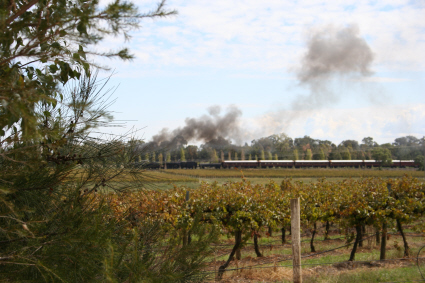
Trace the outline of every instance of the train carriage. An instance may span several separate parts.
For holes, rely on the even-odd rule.
[[[331,160],[329,161],[329,165],[331,168],[340,167],[353,167],[360,168],[365,165],[364,164],[363,160]]]
[[[199,166],[200,169],[220,169],[222,167],[222,163],[200,163]]]
[[[259,166],[258,161],[254,160],[245,160],[235,161],[230,160],[226,161],[223,161],[222,164],[223,168],[256,168]]]
[[[292,160],[259,160],[259,167],[262,168],[275,167],[288,168],[292,168],[294,165],[294,161]]]
[[[295,160],[294,164],[296,169],[297,168],[306,167],[306,168],[311,167],[318,167],[325,168],[329,166],[329,161],[327,160]]]

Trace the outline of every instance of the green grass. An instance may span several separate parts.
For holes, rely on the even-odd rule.
[[[401,267],[385,268],[381,268],[367,269],[363,268],[350,271],[328,274],[318,274],[318,276],[307,276],[303,282],[310,283],[337,283],[341,282],[348,283],[371,282],[414,282],[422,279],[418,269],[414,264],[410,266]]]

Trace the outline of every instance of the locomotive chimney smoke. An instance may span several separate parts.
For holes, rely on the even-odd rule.
[[[312,110],[334,102],[338,100],[339,96],[330,90],[330,85],[334,79],[350,79],[347,81],[358,81],[372,74],[370,67],[374,59],[373,53],[365,40],[359,36],[359,29],[354,25],[338,28],[329,25],[326,29],[310,31],[307,42],[307,50],[302,59],[301,66],[296,72],[299,85],[308,88],[309,92],[308,96],[300,96],[292,105],[292,109],[296,112],[300,110]]]
[[[217,139],[232,139],[238,141],[240,140],[239,118],[241,117],[242,113],[239,109],[234,106],[230,106],[223,115],[220,115],[221,111],[220,106],[212,106],[208,108],[208,115],[204,115],[198,118],[186,118],[184,127],[175,129],[171,132],[166,129],[162,129],[157,135],[153,136],[152,141],[157,145],[172,147],[178,146],[179,143],[183,144],[189,141],[197,141],[208,142]]]

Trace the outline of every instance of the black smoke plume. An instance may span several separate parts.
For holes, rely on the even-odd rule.
[[[184,127],[178,128],[170,132],[167,128],[162,129],[158,134],[152,137],[151,145],[155,148],[162,148],[173,149],[181,145],[187,144],[189,142],[201,142],[206,143],[227,140],[230,144],[230,140],[239,140],[241,131],[239,126],[239,122],[242,112],[237,107],[233,106],[228,107],[222,116],[220,106],[212,106],[208,108],[208,115],[204,115],[198,118],[186,118]]]
[[[334,92],[330,90],[330,83],[336,79],[347,79],[352,82],[360,80],[372,74],[371,65],[374,59],[374,54],[364,39],[360,37],[358,28],[355,24],[349,26],[337,28],[333,26],[329,26],[324,29],[310,32],[307,42],[307,50],[301,61],[301,66],[297,71],[297,78],[300,86],[308,88],[309,92],[308,96],[300,96],[293,104],[293,110],[304,110],[315,109],[338,100],[339,96]]]

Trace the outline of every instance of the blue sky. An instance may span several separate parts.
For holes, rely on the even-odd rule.
[[[167,2],[168,7],[177,10],[179,14],[170,18],[144,22],[141,29],[132,33],[132,40],[125,43],[121,37],[107,39],[99,48],[128,46],[137,58],[131,62],[107,61],[101,62],[116,70],[109,85],[120,85],[115,93],[118,101],[111,107],[117,120],[137,120],[127,122],[127,129],[134,127],[142,130],[137,133],[147,140],[164,128],[172,129],[183,126],[186,118],[206,115],[208,106],[219,105],[225,111],[231,104],[240,109],[243,114],[238,122],[244,133],[235,143],[284,132],[293,138],[308,135],[314,138],[328,139],[338,143],[346,139],[360,139],[371,135],[378,143],[392,142],[397,136],[414,135],[418,137],[425,135],[425,36],[425,5],[423,1],[256,1],[252,0],[240,1],[183,1],[176,0]],[[358,30],[358,36],[366,41],[375,56],[369,68],[374,72],[369,77],[335,77],[327,85],[334,98],[308,110],[294,110],[291,105],[302,97],[308,96],[308,89],[299,84],[296,73],[306,52],[309,35],[316,30],[327,31],[330,27],[341,28],[354,25]],[[134,1],[142,11],[152,9],[157,1]],[[119,133],[126,129],[105,129],[106,132]],[[287,122],[287,116],[296,117]]]

